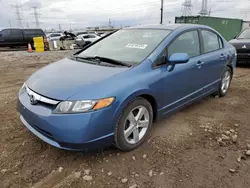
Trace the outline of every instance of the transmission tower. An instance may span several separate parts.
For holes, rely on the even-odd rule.
[[[206,0],[202,0],[202,4],[201,11],[200,10],[199,14],[204,16],[209,15],[208,6],[208,1]]]
[[[35,20],[36,28],[40,28],[39,15],[40,15],[37,11],[37,7],[36,6],[34,6],[30,8],[33,8],[34,12],[33,15],[35,16]]]
[[[192,14],[192,4],[191,0],[185,0],[183,4],[183,16],[191,16]]]
[[[15,4],[17,5],[10,5],[16,9],[16,13],[15,11],[17,19],[20,29],[21,28],[23,28],[21,14],[19,10],[21,6],[22,5]]]

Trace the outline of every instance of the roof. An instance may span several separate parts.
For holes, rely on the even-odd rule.
[[[171,30],[175,30],[179,28],[196,28],[207,27],[205,26],[194,24],[152,24],[150,25],[142,25],[126,28],[124,29],[156,29]]]

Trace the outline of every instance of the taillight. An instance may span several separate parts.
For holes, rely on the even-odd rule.
[[[44,37],[44,43],[47,43],[48,42],[47,37]]]

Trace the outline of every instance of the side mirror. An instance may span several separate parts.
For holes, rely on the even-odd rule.
[[[234,36],[233,39],[236,39],[237,36]]]
[[[189,55],[185,53],[174,53],[169,57],[168,62],[172,64],[183,64],[188,62],[189,60]]]

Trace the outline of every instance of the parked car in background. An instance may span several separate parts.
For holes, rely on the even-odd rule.
[[[235,39],[229,41],[229,43],[233,45],[236,48],[237,52],[237,59],[239,63],[241,62],[245,62],[250,63],[250,28],[246,28],[248,29],[243,30],[239,35],[235,37]]]
[[[10,29],[5,29],[0,31],[0,46],[3,47],[11,47],[24,46],[28,46],[28,44],[29,42],[34,49],[34,47],[33,37],[44,37],[45,40],[46,38],[46,36],[43,30],[41,29],[16,29],[12,28]]]
[[[64,37],[63,33],[50,33],[46,35],[48,40],[59,40],[63,35]]]
[[[109,146],[113,144],[118,148],[125,151],[130,151],[140,146],[146,139],[149,134],[153,121],[164,117],[211,94],[223,97],[227,94],[236,64],[236,50],[219,33],[207,26],[182,24],[173,24],[171,25],[148,25],[122,29],[115,32],[69,57],[44,67],[33,74],[24,84],[20,90],[18,100],[18,108],[22,123],[32,132],[42,140],[58,148],[73,150],[95,149]]]
[[[78,35],[77,38],[79,39],[83,39],[84,40],[86,45],[92,43],[101,38],[101,37],[95,34],[80,34],[82,35]]]
[[[94,31],[75,31],[77,32],[73,32],[76,36],[88,34],[93,34],[98,35],[98,33]]]

